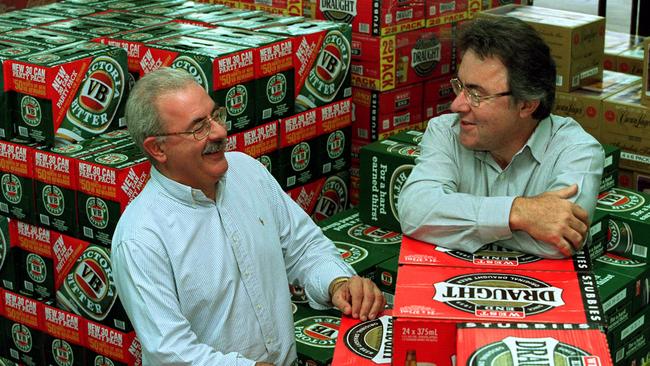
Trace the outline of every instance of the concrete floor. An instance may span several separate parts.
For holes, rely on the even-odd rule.
[[[608,30],[628,33],[630,30],[631,3],[638,0],[608,0],[606,10],[606,26]],[[533,0],[533,5],[538,6],[557,9],[573,11],[590,14],[597,14],[598,10],[598,0]]]

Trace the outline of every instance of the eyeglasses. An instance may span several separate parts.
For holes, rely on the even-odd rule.
[[[467,87],[457,78],[454,78],[450,80],[450,82],[453,90],[456,95],[459,95],[463,91],[465,96],[473,107],[479,107],[481,102],[482,101],[504,96],[512,95],[512,92],[509,91],[485,96],[481,96],[475,89]]]
[[[196,124],[196,126],[193,130],[187,131],[175,132],[169,133],[165,133],[150,135],[153,137],[163,137],[168,136],[179,135],[192,134],[194,138],[198,141],[205,139],[210,133],[212,129],[212,121],[223,127],[226,126],[225,122],[227,117],[227,113],[225,107],[218,107],[213,110],[209,115]]]

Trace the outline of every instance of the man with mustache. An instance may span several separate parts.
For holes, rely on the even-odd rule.
[[[422,153],[398,197],[398,214],[404,233],[418,239],[448,248],[474,252],[484,245],[493,242],[511,249],[549,258],[569,257],[588,240],[589,218],[594,212],[604,160],[604,153],[599,143],[582,129],[575,120],[550,114],[555,98],[556,68],[548,47],[533,28],[522,21],[511,17],[477,18],[469,23],[459,36],[458,45],[463,57],[456,77],[450,81],[456,96],[451,106],[452,113],[433,118],[429,123],[420,145]]]
[[[117,226],[112,243],[113,272],[121,300],[142,344],[143,365],[289,365],[297,360],[289,288],[289,284],[303,286],[311,306],[318,309],[337,307],[344,313],[360,319],[373,319],[386,303],[382,294],[370,280],[358,277],[343,261],[333,244],[311,220],[283,191],[261,163],[240,152],[224,152],[226,133],[224,110],[218,107],[202,87],[186,71],[163,68],[146,75],[135,84],[126,105],[126,122],[134,140],[153,163],[150,179],[141,193],[126,209]]]

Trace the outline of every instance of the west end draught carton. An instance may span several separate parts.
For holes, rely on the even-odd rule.
[[[594,277],[591,273],[564,272],[560,277],[556,272],[495,269],[484,269],[403,265],[398,270],[398,277],[394,308],[394,336],[393,363],[403,365],[410,350],[416,351],[419,361],[432,362],[439,366],[452,365],[456,352],[456,323],[475,322],[530,322],[549,323],[568,322],[577,324],[588,323],[600,324],[604,321]]]
[[[473,253],[450,249],[417,240],[410,237],[404,236],[402,240],[400,255],[400,264],[414,264],[447,267],[490,268],[497,269],[501,268],[510,269],[570,272],[576,271],[581,272],[591,271],[593,259],[582,250],[572,257],[563,259],[546,259],[499,246],[495,243],[485,245]]]
[[[363,321],[346,316],[342,316],[332,364],[339,366],[368,366],[385,364],[388,365],[392,362],[392,324],[393,320],[390,309],[377,314],[377,318],[373,320]]]
[[[351,96],[350,77],[351,48],[350,44],[351,36],[351,27],[347,24],[311,20],[290,25],[265,28],[261,31],[293,37],[293,49],[295,77],[295,111],[300,112],[337,101]]]
[[[198,38],[191,35],[174,37],[153,42],[148,44],[150,57],[153,67],[149,69],[149,62],[144,58],[141,63],[142,68],[145,73],[163,66],[184,69],[193,76],[199,85],[203,86],[218,106],[224,106],[227,112],[226,127],[229,133],[234,133],[254,127],[256,114],[255,81],[255,70],[254,59],[255,47],[222,42],[203,38]]]
[[[127,95],[127,80],[126,53],[123,49],[92,42],[78,42],[7,61],[7,73],[6,88],[15,92],[14,104],[18,134],[36,141],[52,145],[56,141],[60,143],[74,143],[119,128]]]
[[[457,341],[457,366],[474,366],[490,364],[512,364],[517,365],[534,364],[539,365],[543,364],[552,365],[569,364],[575,366],[613,366],[605,334],[598,327],[586,324],[507,323],[466,323],[459,325]]]

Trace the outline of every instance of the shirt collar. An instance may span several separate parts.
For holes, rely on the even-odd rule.
[[[540,121],[539,121],[537,126],[528,140],[525,146],[528,146],[531,152],[531,154],[537,161],[541,163],[544,154],[548,148],[548,144],[550,140],[551,128],[552,121],[550,116]]]
[[[161,186],[171,197],[181,202],[194,207],[197,205],[215,204],[215,202],[207,197],[200,189],[196,189],[173,180],[167,177],[160,172],[152,165],[150,179]],[[226,173],[217,183],[217,188],[216,201],[220,202],[222,188],[225,184]]]

